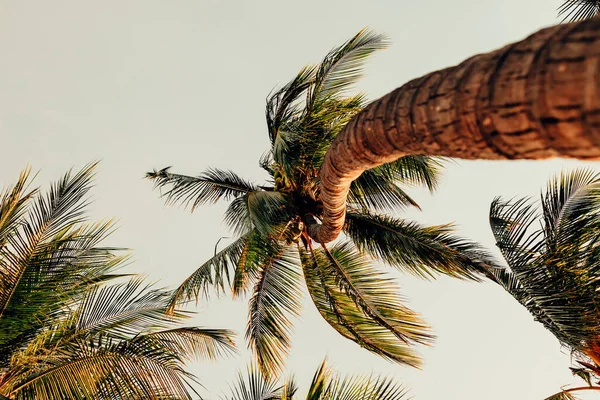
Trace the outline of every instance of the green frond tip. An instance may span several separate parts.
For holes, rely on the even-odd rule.
[[[360,31],[352,38],[342,45],[332,50],[323,60],[320,64],[315,74],[314,83],[311,93],[307,102],[307,108],[311,109],[314,104],[325,100],[333,96],[337,96],[341,95],[362,76],[362,69],[365,61],[370,55],[376,51],[384,49],[389,45],[389,41],[385,35],[378,34],[368,28],[365,28]]]
[[[249,306],[249,317],[246,332],[246,337],[259,365],[263,374],[276,376],[283,371],[283,364],[291,346],[291,335],[293,323],[293,319],[299,315],[301,307],[300,273],[298,267],[298,254],[293,248],[282,248],[273,245],[272,252],[262,264]]]
[[[117,398],[140,399],[190,399],[196,379],[185,370],[185,361],[194,356],[212,359],[234,352],[233,333],[225,330],[180,326],[188,314],[175,310],[170,315],[166,314],[172,293],[146,285],[137,277],[107,286],[107,281],[131,276],[114,272],[129,258],[117,248],[101,247],[100,243],[114,230],[112,221],[87,222],[88,194],[91,188],[96,163],[92,163],[77,172],[69,171],[46,192],[28,191],[29,169],[23,172],[15,185],[4,190],[0,195],[0,371],[0,398],[50,400],[62,398],[107,400]]]
[[[201,205],[214,203],[221,199],[229,200],[258,189],[255,185],[245,180],[230,170],[209,169],[195,177],[171,173],[169,166],[160,170],[156,170],[146,173],[146,178],[154,181],[155,187],[161,189],[166,187],[167,191],[161,195],[166,199],[166,204],[180,204],[192,210]]]
[[[426,324],[414,313],[402,305],[397,297],[392,281],[381,279],[381,274],[375,273],[364,261],[352,259],[352,254],[342,247],[331,249],[331,258],[324,251],[319,249],[309,252],[301,251],[302,266],[306,283],[312,299],[323,318],[339,333],[363,347],[389,360],[416,367],[420,366],[420,359],[414,349],[416,343],[428,344],[433,339]]]
[[[343,376],[334,372],[323,362],[316,372],[307,393],[306,400],[406,400],[407,390],[395,380],[375,375],[365,376],[359,375]],[[235,400],[296,400],[297,387],[293,375],[282,384],[275,378],[263,375],[257,365],[251,364],[248,368],[246,374],[239,373],[237,382],[231,388],[232,394],[226,399]]]
[[[600,323],[600,314],[597,307],[598,301],[597,283],[600,278],[600,239],[598,232],[600,225],[600,175],[590,170],[580,169],[555,175],[549,182],[538,204],[526,198],[506,201],[496,198],[490,207],[490,224],[498,246],[509,267],[500,273],[495,273],[495,281],[500,284],[564,345],[570,348],[578,359],[583,360],[600,357],[598,350],[598,327]],[[585,370],[573,369],[573,372],[587,381]]]
[[[455,235],[452,226],[446,225],[423,227],[416,223],[390,217],[386,215],[375,214],[367,211],[351,210],[347,213],[344,231],[353,241],[361,251],[390,265],[424,278],[433,278],[438,274],[443,274],[459,278],[465,278],[477,280],[487,275],[497,264],[493,256],[475,242],[463,239]]]

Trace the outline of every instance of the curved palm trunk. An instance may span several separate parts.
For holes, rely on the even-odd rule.
[[[600,159],[600,17],[578,23],[556,26],[542,30],[521,41],[492,52],[475,56],[456,66],[431,73],[408,83],[372,103],[347,124],[331,145],[320,172],[321,184],[320,198],[324,207],[322,224],[314,223],[308,225],[309,234],[316,242],[325,243],[336,238],[344,224],[347,194],[351,182],[366,170],[409,154],[436,155],[467,159],[541,159],[560,156],[583,159]]]

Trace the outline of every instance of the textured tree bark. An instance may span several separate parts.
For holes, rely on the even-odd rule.
[[[492,52],[475,56],[456,66],[434,72],[412,81],[373,102],[347,124],[329,149],[320,172],[321,186],[320,198],[324,208],[321,224],[313,223],[308,226],[308,233],[316,242],[325,243],[336,238],[344,225],[347,193],[351,182],[366,170],[409,154],[436,155],[467,159],[543,159],[557,156],[590,160],[600,158],[600,18],[581,22],[555,26],[540,31],[521,41]]]

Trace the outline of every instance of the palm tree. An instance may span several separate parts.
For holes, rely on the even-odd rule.
[[[262,185],[253,184],[230,171],[211,169],[195,177],[171,173],[168,168],[146,174],[159,187],[168,189],[164,195],[168,204],[179,203],[192,208],[223,199],[230,201],[224,220],[233,229],[236,239],[204,263],[182,283],[173,299],[173,305],[196,298],[214,286],[219,292],[230,286],[235,297],[252,290],[246,336],[264,374],[280,372],[283,359],[289,350],[292,319],[300,313],[301,282],[302,276],[313,302],[324,319],[343,336],[365,348],[390,360],[415,366],[421,361],[412,348],[414,344],[429,344],[432,338],[429,329],[419,316],[402,304],[396,284],[371,264],[376,260],[423,277],[433,277],[440,273],[463,278],[476,278],[489,261],[487,255],[477,245],[454,237],[450,225],[425,227],[390,216],[387,212],[418,205],[399,185],[423,184],[432,190],[436,187],[441,165],[441,159],[412,155],[365,173],[351,185],[348,206],[348,218],[345,226],[346,240],[329,247],[311,242],[306,225],[321,217],[317,174],[327,149],[344,124],[364,106],[364,95],[343,96],[360,75],[362,64],[368,55],[386,46],[386,38],[364,29],[346,43],[330,52],[319,65],[305,67],[292,81],[268,98],[266,116],[271,148],[261,159],[260,166],[270,175],[270,181]]]
[[[490,208],[490,224],[498,246],[508,264],[507,268],[494,270],[492,278],[517,300],[565,346],[571,351],[579,366],[570,369],[589,383],[587,387],[568,389],[550,398],[556,400],[573,398],[571,393],[582,390],[600,390],[600,386],[592,385],[592,376],[597,381],[600,377],[600,244],[600,175],[588,170],[577,170],[556,176],[548,183],[546,191],[541,197],[541,207],[525,198],[507,201],[496,198]]]
[[[597,0],[567,0],[558,8],[558,15],[559,17],[563,16],[563,22],[568,20],[572,22],[581,21],[587,19],[592,18],[600,13],[600,2]]]
[[[391,379],[377,376],[357,376],[345,377],[332,373],[324,361],[315,374],[307,393],[306,400],[335,400],[339,399],[350,400],[399,400],[406,399],[407,392],[405,388]],[[241,373],[237,382],[232,389],[232,395],[227,397],[227,400],[292,400],[296,399],[297,386],[292,376],[282,384],[275,378],[263,375],[258,367],[250,366],[246,379]]]
[[[184,362],[193,355],[211,358],[232,351],[231,331],[181,326],[187,314],[176,310],[170,318],[165,315],[172,293],[144,285],[139,278],[131,277],[127,280],[108,285],[107,281],[125,276],[114,272],[129,258],[117,249],[98,245],[114,227],[112,221],[88,222],[85,213],[95,165],[91,163],[76,174],[68,173],[51,187],[46,195],[28,189],[30,172],[28,168],[21,174],[16,184],[0,194],[0,398],[13,400],[38,399],[191,399],[195,378],[184,370]]]
[[[353,117],[331,144],[319,171],[320,187],[318,202],[323,208],[321,224],[314,220],[308,227],[309,235],[317,242],[326,243],[335,239],[344,227],[346,197],[354,180],[367,170],[407,155],[433,155],[469,159],[542,159],[556,156],[598,160],[600,156],[600,125],[597,118],[600,113],[600,95],[598,91],[597,58],[600,39],[600,17],[588,20],[544,29],[521,41],[492,52],[472,57],[457,66],[434,72],[412,81],[375,101]]]

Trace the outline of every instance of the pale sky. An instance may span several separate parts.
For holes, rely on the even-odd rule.
[[[12,183],[27,162],[40,172],[37,183],[44,185],[74,165],[77,169],[93,159],[102,159],[91,209],[94,219],[112,215],[120,219],[120,227],[108,244],[132,248],[136,260],[127,270],[143,273],[163,285],[176,285],[212,254],[216,240],[229,235],[221,221],[224,204],[204,207],[193,214],[177,208],[167,208],[143,176],[145,171],[173,164],[173,171],[195,176],[209,166],[233,170],[258,183],[265,177],[257,161],[268,145],[264,116],[265,98],[272,89],[288,82],[305,63],[318,62],[327,52],[367,25],[391,38],[393,45],[372,59],[358,88],[374,99],[417,76],[457,63],[472,55],[492,50],[554,23],[560,0],[448,1],[246,1],[184,0],[160,1],[0,1],[0,147],[0,185]],[[542,399],[572,381],[569,356],[549,333],[507,294],[490,283],[479,284],[442,278],[430,283],[399,274],[400,285],[411,306],[423,314],[439,335],[435,346],[422,352],[425,361],[422,371],[395,365],[365,351],[332,330],[308,300],[297,327],[288,367],[298,378],[302,393],[324,356],[340,372],[384,373],[404,382],[416,400],[458,399]],[[497,251],[487,222],[489,205],[495,196],[536,195],[552,173],[585,163],[554,160],[541,162],[460,162],[447,168],[441,188],[435,195],[412,190],[424,210],[402,216],[430,224],[456,221],[461,235]],[[192,324],[237,329],[241,355],[218,362],[200,362],[189,365],[215,397],[228,391],[228,384],[249,360],[243,338],[247,303],[222,300],[200,304]],[[600,163],[586,164],[600,171]]]

